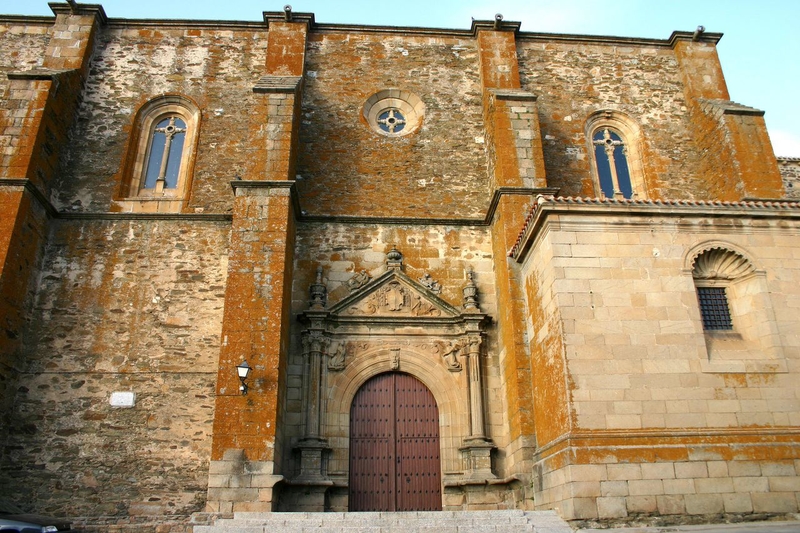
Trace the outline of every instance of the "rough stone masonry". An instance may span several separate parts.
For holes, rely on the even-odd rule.
[[[667,40],[530,33],[501,18],[453,30],[327,24],[290,8],[242,22],[131,20],[108,17],[100,5],[52,3],[53,17],[0,16],[0,492],[39,512],[68,516],[88,530],[177,531],[238,511],[349,511],[355,476],[375,475],[373,510],[555,510],[566,520],[623,520],[629,517],[779,516],[798,512],[800,492],[800,355],[797,160],[775,159],[761,111],[730,101],[715,48],[722,34],[675,31]],[[392,390],[374,401],[390,411],[362,412],[356,398],[371,391],[376,378],[405,374],[430,393],[431,405]],[[353,420],[392,421],[366,448],[354,447]],[[251,369],[244,396],[234,367],[246,360]],[[419,429],[423,411],[439,422],[434,432]],[[707,314],[723,314],[721,330],[709,329]],[[709,311],[705,288],[725,302]],[[417,481],[432,476],[433,497]]]

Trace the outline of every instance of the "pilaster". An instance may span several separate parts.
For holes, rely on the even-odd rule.
[[[0,104],[0,230],[0,315],[0,383],[0,412],[6,412],[13,396],[29,289],[35,278],[48,229],[48,213],[54,210],[47,201],[58,167],[59,157],[68,140],[68,133],[75,117],[93,48],[95,35],[106,21],[101,7],[80,5],[73,11],[65,4],[54,4],[50,6],[56,15],[41,67],[33,70],[6,73],[11,83]],[[0,427],[0,435],[5,434],[5,427]]]
[[[521,192],[522,188],[545,187],[546,183],[535,95],[522,91],[516,52],[516,23],[505,23],[499,15],[494,22],[475,22],[473,28],[477,35],[483,91],[484,117],[489,160],[490,185],[493,190]],[[505,310],[498,320],[500,364],[506,403],[508,407],[509,438],[513,449],[505,475],[526,471],[522,461],[530,459],[534,429],[531,405],[532,401],[533,379],[524,341],[525,316],[518,266],[500,260],[495,271],[498,308]],[[527,194],[501,194],[491,222],[495,258],[505,257],[522,225],[531,197]],[[470,465],[471,475],[477,475],[485,469],[490,450],[478,440],[471,440]]]
[[[306,16],[294,20],[289,8],[281,20],[274,14],[264,14],[269,30],[265,73],[252,90],[264,99],[254,110],[253,131],[266,133],[255,141],[263,143],[259,161],[252,162],[244,179],[232,181],[235,194],[228,275],[223,319],[211,464],[211,470],[221,468],[227,456],[241,456],[235,466],[236,483],[243,483],[234,490],[224,485],[226,478],[209,477],[208,512],[269,511],[275,510],[275,487],[284,480],[275,465],[281,464],[281,407],[288,354],[291,293],[295,234],[293,202],[296,148],[308,21]],[[235,367],[245,359],[252,368],[247,395],[240,395]],[[260,476],[246,477],[253,464],[258,466]]]

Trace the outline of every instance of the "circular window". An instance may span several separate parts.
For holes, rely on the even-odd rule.
[[[424,105],[420,98],[410,92],[398,89],[387,89],[374,94],[365,103],[363,109],[363,115],[371,129],[377,133],[387,136],[402,136],[413,132],[421,125],[424,112]]]

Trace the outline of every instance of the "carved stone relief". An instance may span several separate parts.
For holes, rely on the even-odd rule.
[[[398,281],[392,281],[374,292],[363,301],[353,306],[348,310],[348,314],[382,315],[386,314],[393,315],[428,316],[433,317],[441,315],[441,310],[429,302],[424,300],[420,296]]]
[[[361,270],[363,271],[357,273],[351,278],[347,282],[348,287],[351,293],[357,291],[363,287],[371,281],[371,275],[365,270]]]
[[[328,363],[328,369],[334,371],[340,371],[344,369],[346,364],[346,354],[348,350],[348,344],[342,341],[334,341],[330,343],[328,351],[329,358]]]
[[[440,353],[443,360],[448,369],[453,372],[461,372],[462,366],[457,357],[464,346],[462,342],[458,341],[449,341],[446,343],[438,343],[435,350]]]
[[[332,383],[352,378],[350,371],[382,360],[383,369],[413,371],[420,363],[440,365],[440,369],[452,372],[452,385],[464,388],[468,403],[462,407],[468,412],[469,427],[460,449],[469,465],[464,475],[471,479],[491,479],[491,450],[494,446],[484,427],[483,383],[481,374],[482,340],[490,320],[479,308],[477,287],[472,269],[467,268],[462,305],[457,307],[438,296],[442,287],[427,271],[418,281],[403,273],[403,254],[393,247],[386,255],[386,271],[375,279],[365,270],[354,274],[346,284],[351,293],[330,307],[322,268],[318,268],[314,282],[310,283],[308,307],[298,318],[307,328],[302,332],[304,435],[296,447],[300,452],[301,475],[296,479],[311,484],[329,483],[322,458],[328,450],[325,411]]]
[[[436,294],[441,293],[441,285],[431,277],[429,273],[426,272],[419,280],[420,284],[421,284]]]

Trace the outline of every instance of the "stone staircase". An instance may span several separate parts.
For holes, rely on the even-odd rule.
[[[492,510],[488,511],[395,512],[363,512],[345,513],[339,512],[317,513],[255,513],[245,512],[235,513],[234,519],[217,519],[213,525],[193,527],[194,533],[334,533],[342,532],[361,533],[517,533],[525,532],[544,533],[572,533],[572,528],[553,511]]]

